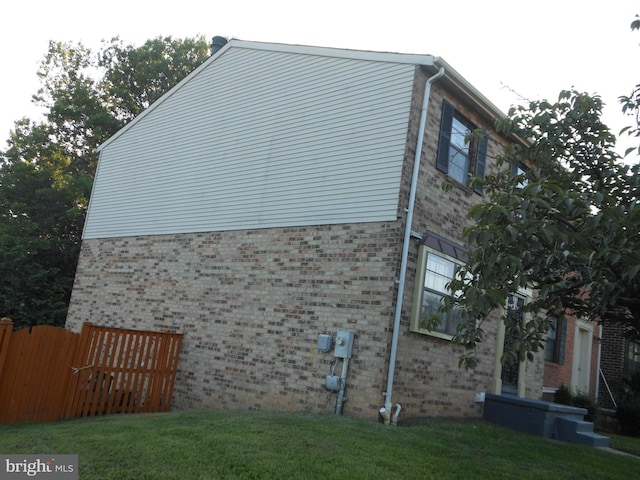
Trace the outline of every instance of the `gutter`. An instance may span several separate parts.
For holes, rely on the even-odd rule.
[[[410,194],[406,220],[401,264],[397,295],[388,372],[386,390],[384,394],[385,398],[385,405],[380,409],[380,413],[384,419],[385,424],[395,425],[401,408],[400,404],[396,404],[396,410],[392,417],[392,394],[399,335],[407,266],[410,241],[412,236],[412,222],[415,204],[416,193],[424,139],[424,135],[432,83],[442,77],[445,73],[445,68],[441,67],[438,72],[426,81],[421,114],[410,190]]]

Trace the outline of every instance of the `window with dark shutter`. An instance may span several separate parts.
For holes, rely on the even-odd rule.
[[[484,131],[482,135],[477,141],[476,154],[475,165],[475,169],[474,176],[484,178],[486,161],[487,150],[488,146],[488,134]],[[483,194],[483,190],[481,187],[477,187],[473,190],[479,194]]]
[[[485,172],[488,138],[486,132],[478,138],[474,138],[469,142],[465,141],[475,128],[468,120],[458,113],[450,102],[444,99],[443,103],[436,165],[437,169],[445,173],[458,182],[466,186],[471,172],[475,175],[483,177]],[[482,188],[475,188],[476,193],[482,194]],[[474,151],[476,156],[471,156]]]
[[[454,108],[448,101],[444,100],[443,104],[438,148],[437,159],[437,168],[445,173],[448,173],[449,157],[449,151]]]

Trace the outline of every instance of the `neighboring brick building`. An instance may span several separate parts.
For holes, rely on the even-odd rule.
[[[602,408],[615,409],[627,387],[625,380],[640,371],[640,343],[629,339],[626,334],[628,329],[623,324],[611,322],[604,322],[602,329],[602,343],[600,367],[602,371],[598,394],[598,403]]]
[[[544,398],[552,401],[555,391],[563,384],[575,393],[587,394],[595,400],[600,387],[598,376],[598,363],[601,350],[601,342],[598,325],[589,322],[579,321],[574,317],[568,316],[559,323],[555,322],[555,327],[549,334],[545,351]]]
[[[479,346],[480,366],[472,372],[457,368],[461,348],[450,341],[456,318],[444,319],[437,332],[424,331],[419,320],[447,290],[443,287],[454,266],[463,260],[460,237],[469,207],[484,198],[463,184],[468,173],[489,171],[507,139],[498,137],[491,125],[500,112],[445,62],[436,57],[232,41],[100,148],[100,159],[83,238],[82,249],[66,326],[77,331],[83,321],[119,327],[174,330],[185,334],[173,404],[177,409],[194,407],[334,411],[375,418],[381,406],[401,404],[403,416],[480,416],[482,406],[474,400],[480,392],[499,392],[504,388],[500,362],[505,328],[497,321],[487,327],[485,342]],[[508,378],[514,393],[538,399],[542,394],[544,361],[541,353]],[[334,351],[321,348],[328,335],[335,341],[339,333],[347,342]],[[465,146],[465,132],[478,127],[489,134]],[[419,150],[419,170],[414,178],[414,160]],[[443,181],[454,186],[445,192]]]

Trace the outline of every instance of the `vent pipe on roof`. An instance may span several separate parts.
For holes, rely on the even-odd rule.
[[[219,50],[226,44],[228,40],[224,37],[220,36],[214,36],[212,40],[211,49],[211,55],[215,54],[215,53]]]

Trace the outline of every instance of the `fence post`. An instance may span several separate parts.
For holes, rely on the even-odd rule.
[[[2,373],[6,360],[8,352],[9,343],[11,335],[13,328],[13,321],[9,318],[5,317],[0,320],[0,378],[2,378]]]

